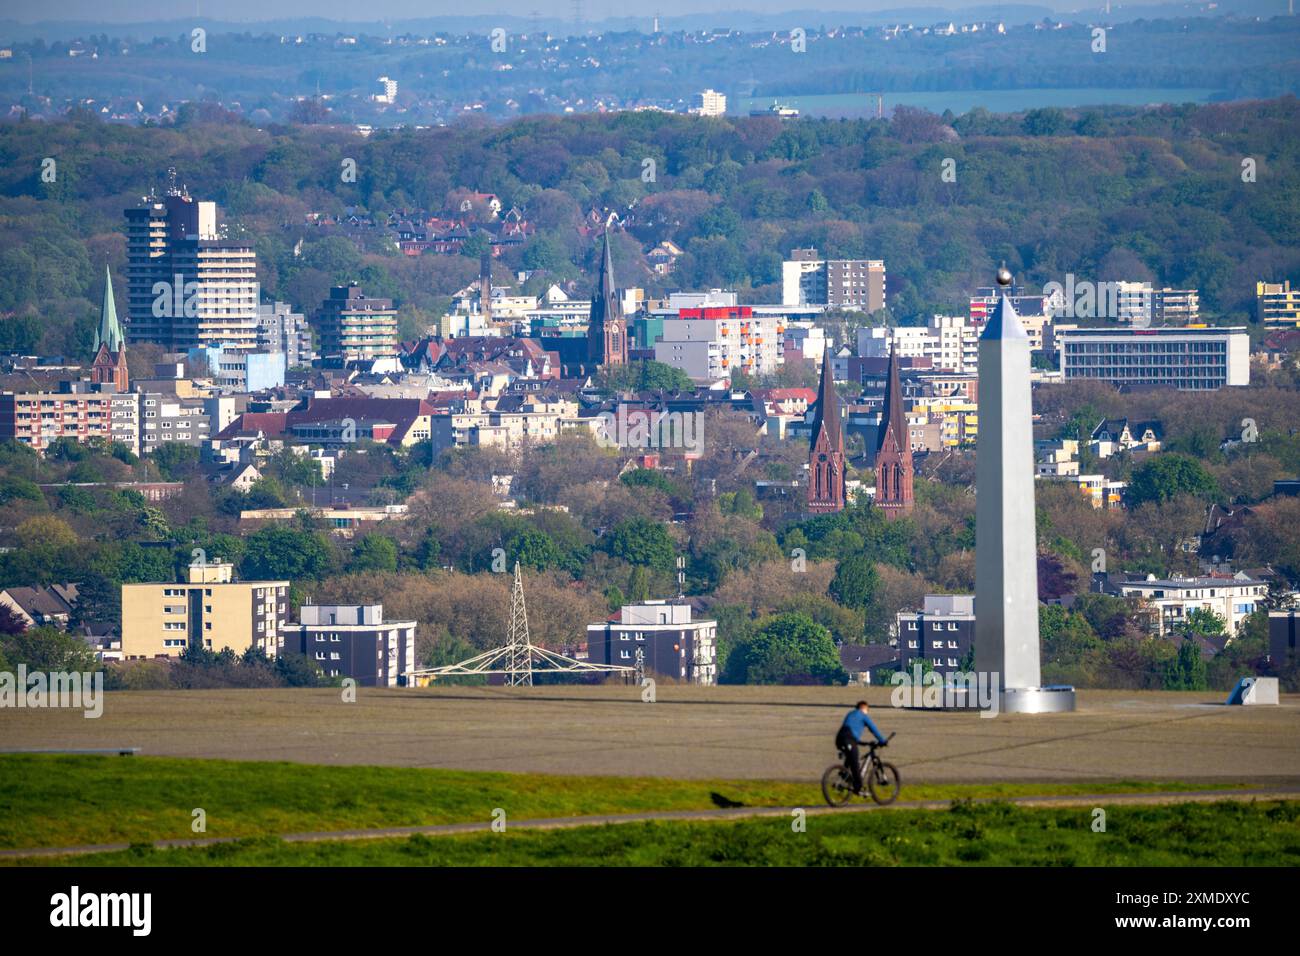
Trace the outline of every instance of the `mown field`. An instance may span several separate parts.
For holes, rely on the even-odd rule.
[[[1088,809],[1024,809],[1004,803],[975,805],[959,802],[946,811],[907,810],[807,817],[805,830],[797,833],[789,820],[763,819],[731,823],[661,822],[546,831],[519,830],[468,836],[416,837],[368,841],[288,844],[272,838],[257,838],[213,847],[163,850],[140,847],[120,852],[46,860],[41,863],[116,866],[377,866],[898,866],[1012,865],[1017,866],[1294,866],[1300,863],[1300,802],[1189,804],[1115,808],[1108,813],[1105,832],[1094,832]]]
[[[488,822],[498,807],[513,821],[652,811],[706,810],[724,806],[769,807],[819,806],[822,802],[817,781],[689,780],[644,777],[570,776],[365,766],[322,766],[291,763],[106,756],[0,755],[0,850],[115,843],[150,843],[165,839],[258,837],[334,830]],[[911,784],[904,778],[903,800],[950,800],[1023,796],[1162,792],[1199,789],[1207,785],[1197,781],[1092,781],[1063,783]],[[191,830],[194,809],[203,809],[207,827],[201,834]],[[1213,788],[1240,788],[1244,784],[1215,781]]]

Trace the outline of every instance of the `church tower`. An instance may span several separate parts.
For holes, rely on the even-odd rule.
[[[899,378],[897,348],[891,350],[888,362],[886,389],[878,437],[876,460],[876,505],[882,509],[886,518],[891,519],[911,513],[913,506],[913,461]]]
[[[106,265],[105,276],[105,289],[99,326],[96,331],[92,371],[92,382],[114,384],[118,392],[129,392],[129,379],[125,351],[125,337],[117,316],[111,281],[111,275]]]
[[[627,325],[617,293],[614,279],[609,229],[608,222],[605,229],[601,267],[592,296],[589,322],[587,355],[589,370],[594,372],[598,365],[627,365],[628,359]]]
[[[842,426],[838,398],[834,388],[831,351],[828,347],[822,366],[817,405],[810,448],[807,496],[808,510],[813,513],[831,513],[843,510],[846,502],[845,487],[845,459]]]

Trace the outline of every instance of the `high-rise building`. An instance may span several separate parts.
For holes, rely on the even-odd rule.
[[[792,250],[791,258],[782,264],[782,304],[789,306],[821,305],[830,308],[857,310],[872,313],[885,307],[886,272],[883,260],[832,260],[820,258],[815,248]]]
[[[155,343],[177,352],[216,343],[235,348],[256,348],[257,337],[258,291],[255,250],[249,242],[224,240],[217,230],[215,202],[195,202],[185,191],[172,187],[161,201],[150,199],[126,210],[128,302],[126,335],[130,343]]]
[[[807,493],[808,510],[813,513],[826,513],[843,511],[846,502],[845,475],[846,465],[842,425],[838,397],[834,387],[831,351],[828,347],[823,361],[809,455],[809,471]]]
[[[320,356],[327,367],[343,367],[348,363],[392,356],[397,352],[397,319],[392,300],[366,297],[359,286],[354,283],[346,286],[333,287],[328,298],[322,304],[315,317],[320,343]]]
[[[695,102],[691,112],[701,116],[723,116],[726,112],[727,99],[725,95],[711,89],[707,89],[695,95]]]
[[[290,305],[278,301],[272,304],[259,305],[258,330],[258,349],[269,352],[284,352],[286,368],[310,365],[313,351],[311,333],[304,315],[293,311]]]
[[[978,348],[979,328],[965,317],[934,315],[926,327],[866,327],[857,330],[857,355],[866,358],[884,358],[896,351],[902,358],[929,358],[934,368],[958,372],[972,372],[978,368]]]
[[[676,318],[667,318],[654,345],[654,360],[680,369],[697,383],[709,383],[728,378],[734,370],[749,375],[771,374],[784,364],[785,318],[774,315],[755,315],[752,306],[707,306],[680,309]]]
[[[909,429],[903,405],[903,397],[899,374],[899,355],[890,354],[885,395],[878,435],[875,467],[876,473],[876,504],[887,518],[892,519],[911,513],[914,504],[913,487],[914,470]]]
[[[601,365],[623,365],[628,363],[628,350],[626,321],[616,289],[613,268],[609,229],[607,225],[604,235],[603,249],[600,270],[592,296],[588,326],[588,360],[592,369]]]

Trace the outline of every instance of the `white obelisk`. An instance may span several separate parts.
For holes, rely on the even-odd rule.
[[[1001,690],[999,708],[1012,712],[1042,712],[1074,709],[1073,689],[1041,689],[1036,530],[1030,372],[1030,342],[1007,296],[1013,278],[1004,266],[996,277],[1002,295],[979,340],[979,391],[980,425],[977,444],[976,495],[976,588],[975,669],[982,679],[995,674]]]

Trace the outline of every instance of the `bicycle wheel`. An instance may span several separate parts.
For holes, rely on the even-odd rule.
[[[828,805],[833,806],[841,806],[847,803],[853,795],[852,782],[847,769],[843,764],[833,764],[824,771],[821,783],[822,793]]]
[[[901,783],[901,778],[896,768],[891,764],[878,761],[868,774],[868,788],[873,799],[878,805],[886,805],[893,802],[899,794]]]

